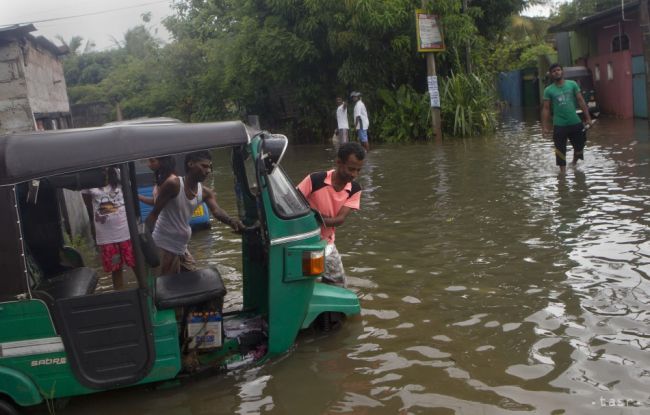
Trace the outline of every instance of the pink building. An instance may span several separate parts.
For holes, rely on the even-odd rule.
[[[559,62],[565,66],[575,64],[576,62],[585,63],[592,72],[597,99],[603,113],[622,118],[648,117],[645,83],[645,68],[642,35],[639,22],[639,0],[626,3],[623,7],[619,6],[585,17],[574,23],[555,26],[551,30],[555,32],[568,32],[568,42],[558,42],[558,55],[563,56],[570,56],[571,62]]]

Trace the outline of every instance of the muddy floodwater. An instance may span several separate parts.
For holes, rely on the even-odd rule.
[[[259,367],[164,388],[141,387],[76,398],[57,414],[180,415],[221,414],[489,414],[520,413],[549,414],[650,414],[650,148],[646,120],[600,120],[589,133],[584,162],[561,177],[555,165],[551,137],[543,137],[536,117],[505,117],[495,137],[449,140],[439,147],[429,144],[373,147],[359,181],[363,185],[362,208],[337,231],[337,245],[347,270],[350,288],[361,298],[362,316],[347,320],[343,329],[323,335],[303,333],[290,353]],[[194,236],[191,249],[202,264],[218,265],[229,289],[225,305],[235,308],[240,302],[241,275],[239,238],[220,225]],[[333,166],[334,154],[332,146],[293,146],[282,164],[296,183],[308,172]],[[234,213],[232,182],[225,155],[218,156],[213,181],[223,207]]]

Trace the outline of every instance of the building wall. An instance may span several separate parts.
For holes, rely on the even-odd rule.
[[[17,42],[1,43],[0,44],[0,134],[18,131],[34,130],[34,118],[29,104],[27,88],[25,78],[23,60],[23,54]]]
[[[113,108],[110,104],[102,102],[96,102],[98,103],[78,104],[71,105],[71,111],[74,121],[74,127],[79,128],[100,126],[108,122],[113,121]]]
[[[622,15],[615,16],[611,19],[590,27],[590,32],[596,40],[597,50],[588,60],[588,64],[594,76],[594,84],[598,100],[603,112],[623,118],[633,118],[634,114],[633,103],[633,78],[631,56],[643,54],[642,34],[639,26],[638,13],[625,14],[625,20],[622,20]],[[617,52],[612,52],[612,43],[615,37],[625,33],[629,39],[629,50]],[[607,80],[608,65],[612,65],[613,79]],[[596,67],[600,72],[600,80],[596,79]]]
[[[630,50],[633,55],[643,54],[643,50],[642,35],[639,24],[638,15],[626,16],[626,19],[630,18],[631,20],[622,21],[619,19],[612,20],[592,28],[592,33],[597,34],[597,43],[598,47],[597,54],[599,55],[611,53],[612,49],[612,40],[621,33],[627,35],[630,41]],[[619,29],[619,22],[620,24],[620,32]]]
[[[28,49],[24,60],[25,68],[24,66],[28,96],[33,113],[52,113],[56,112],[69,113],[70,111],[62,62],[50,52],[38,45],[28,41],[30,47]]]
[[[568,66],[584,65],[584,59],[591,55],[589,37],[585,35],[585,33],[578,31],[571,33],[570,40],[570,47],[572,60]]]
[[[592,71],[597,98],[602,112],[622,118],[633,118],[632,72],[631,61],[631,54],[629,50],[624,51],[604,54],[589,58],[589,67]],[[608,65],[611,65],[612,73],[612,79],[608,79]],[[601,73],[598,80],[597,72]]]

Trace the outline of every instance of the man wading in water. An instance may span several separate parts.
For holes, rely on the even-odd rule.
[[[578,160],[584,160],[583,151],[586,140],[585,127],[576,112],[576,100],[584,115],[586,126],[590,126],[592,121],[587,106],[576,82],[564,79],[562,66],[554,62],[548,69],[553,83],[545,88],[543,98],[542,123],[543,133],[549,133],[551,107],[553,114],[553,137],[555,149],[556,163],[560,168],[561,173],[566,173],[566,161],[567,137],[571,142],[573,149],[573,157],[572,166],[576,165]]]
[[[160,275],[174,274],[184,271],[191,271],[195,269],[194,259],[187,248],[192,233],[189,221],[196,207],[205,202],[214,217],[221,222],[228,225],[236,231],[241,231],[244,227],[240,221],[232,218],[217,204],[215,192],[201,184],[212,171],[211,155],[207,150],[187,154],[185,161],[186,177],[171,175],[161,184],[153,209],[147,219],[147,223],[151,228],[155,225],[152,236],[155,243],[161,251]]]
[[[361,187],[355,180],[358,176],[363,165],[366,152],[357,142],[348,142],[339,147],[336,163],[336,168],[328,171],[310,173],[297,187],[306,198],[312,208],[319,212],[323,220],[321,227],[321,239],[327,241],[325,271],[322,282],[346,287],[346,279],[341,258],[334,244],[336,227],[342,225],[350,212],[360,209]]]

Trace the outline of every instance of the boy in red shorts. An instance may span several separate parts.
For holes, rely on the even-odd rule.
[[[106,186],[99,188],[87,189],[82,192],[91,222],[91,229],[101,253],[103,269],[107,272],[111,272],[113,285],[116,290],[124,289],[123,265],[133,268],[135,263],[124,203],[124,199],[117,170],[113,167],[108,167],[106,171]]]

